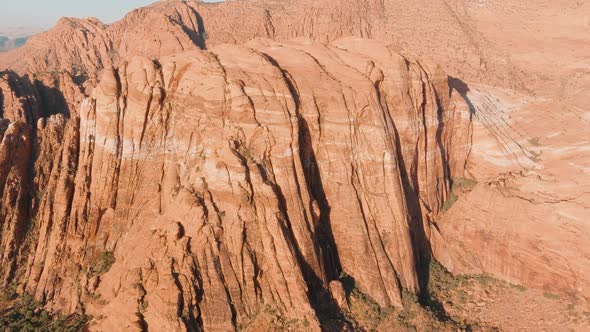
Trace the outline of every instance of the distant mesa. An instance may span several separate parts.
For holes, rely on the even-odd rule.
[[[22,46],[25,44],[29,37],[28,36],[26,37],[10,38],[6,36],[0,36],[0,51],[5,52],[3,51],[8,51]]]
[[[23,46],[31,36],[40,32],[42,30],[38,28],[20,27],[9,27],[0,29],[0,52],[10,51],[11,50]]]

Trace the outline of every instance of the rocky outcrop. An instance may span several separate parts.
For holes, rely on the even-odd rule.
[[[397,50],[416,58],[441,63],[446,72],[456,77],[524,89],[525,76],[512,63],[510,57],[479,31],[473,20],[469,4],[462,0],[432,2],[427,0],[414,1],[410,7],[404,0],[351,0],[321,1],[249,0],[245,1],[228,1],[214,4],[197,1],[161,1],[150,6],[134,10],[119,22],[107,26],[96,19],[63,18],[52,30],[34,37],[23,47],[15,51],[0,55],[0,68],[9,68],[21,74],[66,71],[79,81],[88,81],[87,88],[94,86],[100,70],[129,56],[136,55],[155,57],[226,43],[240,44],[256,38],[286,41],[296,38],[305,38],[325,43],[344,37],[355,37],[382,40],[392,44]]]
[[[95,19],[63,19],[54,29],[31,39],[23,48],[0,56],[0,84],[0,279],[4,287],[33,295],[55,311],[89,313],[95,316],[94,330],[208,330],[265,329],[251,322],[262,316],[278,317],[293,330],[318,330],[321,318],[348,310],[346,281],[383,307],[402,305],[402,291],[421,293],[431,252],[453,273],[489,273],[506,280],[583,298],[588,285],[585,215],[588,208],[584,141],[578,141],[588,122],[582,109],[566,120],[538,111],[545,101],[513,91],[463,83],[462,78],[526,91],[522,74],[502,51],[510,43],[496,37],[491,42],[472,21],[476,4],[462,1],[418,2],[359,0],[319,1],[249,1],[210,4],[168,0],[134,11],[121,21],[107,26]],[[586,81],[574,65],[561,97],[570,108],[575,91]],[[545,119],[527,127],[521,119]],[[565,134],[549,125],[554,122],[567,129]]]
[[[442,215],[437,217],[436,230],[431,238],[434,256],[454,274],[488,274],[512,283],[553,293],[580,303],[589,303],[590,249],[585,240],[590,234],[586,220],[590,210],[590,179],[587,175],[590,156],[587,141],[581,133],[588,131],[588,123],[581,121],[579,112],[559,112],[569,107],[562,101],[532,97],[505,90],[477,87],[465,93],[467,100],[474,105],[472,145],[465,173],[479,182],[472,188],[455,190],[460,199]]]
[[[345,273],[354,279],[357,287],[383,306],[401,306],[401,290],[420,291],[419,261],[427,254],[427,222],[445,201],[452,172],[460,172],[465,156],[464,131],[468,123],[450,95],[445,74],[395,53],[381,43],[346,38],[327,46],[307,42],[281,43],[258,41],[245,46],[218,45],[207,51],[196,51],[158,58],[132,57],[116,68],[106,70],[89,98],[84,99],[78,116],[55,115],[12,117],[3,141],[11,154],[23,157],[1,159],[13,163],[8,176],[21,178],[20,187],[6,186],[2,196],[5,201],[22,191],[31,206],[2,205],[24,215],[16,219],[2,215],[3,266],[3,281],[48,302],[52,308],[72,312],[81,308],[96,316],[105,316],[93,327],[100,330],[122,328],[233,330],[270,307],[312,329],[319,326],[316,314],[332,308],[329,283]],[[21,141],[14,142],[15,131],[22,130]],[[20,230],[9,238],[10,229]],[[14,90],[3,88],[3,96]]]

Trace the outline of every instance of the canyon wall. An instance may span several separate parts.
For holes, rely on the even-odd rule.
[[[332,291],[341,288],[340,281],[353,279],[355,286],[381,306],[401,306],[402,290],[418,294],[424,289],[431,253],[454,273],[488,273],[511,282],[577,296],[585,294],[589,278],[584,240],[588,227],[579,223],[587,213],[587,168],[572,167],[567,185],[558,185],[565,157],[570,164],[580,163],[580,134],[587,128],[586,113],[568,118],[539,112],[547,101],[530,93],[542,77],[514,65],[505,39],[487,33],[486,16],[465,1],[417,1],[411,6],[395,0],[283,1],[249,0],[212,4],[166,0],[134,11],[109,26],[95,19],[62,19],[52,30],[34,37],[20,49],[0,55],[0,219],[0,275],[3,287],[22,293],[30,293],[56,311],[89,313],[97,317],[94,330],[132,329],[236,330],[268,310],[291,320],[298,329],[318,329],[318,317],[341,310]],[[555,130],[550,123],[569,128],[567,146],[543,147],[537,138]],[[466,178],[480,182],[463,193],[452,188]],[[566,87],[584,87],[578,65]],[[564,91],[567,108],[575,104],[574,91]]]
[[[82,308],[89,314],[106,317],[95,324],[94,329],[135,328],[233,330],[269,306],[312,327],[319,326],[316,315],[333,306],[328,286],[344,274],[354,279],[356,286],[382,306],[401,306],[401,289],[419,293],[421,260],[428,257],[429,217],[440,209],[448,193],[452,172],[461,172],[466,158],[468,119],[463,101],[450,91],[446,75],[441,70],[401,56],[382,43],[356,39],[342,39],[327,46],[308,42],[282,43],[258,41],[242,46],[223,45],[154,59],[138,55],[122,61],[118,67],[105,69],[91,95],[83,100],[79,110],[52,114],[51,101],[42,97],[49,88],[11,73],[2,89],[5,130],[2,143],[4,154],[2,225],[2,281],[47,302],[52,309],[73,312]],[[64,73],[58,82],[70,80],[71,95],[62,100],[75,100],[81,93],[69,75]],[[107,273],[99,268],[110,254],[113,262]]]

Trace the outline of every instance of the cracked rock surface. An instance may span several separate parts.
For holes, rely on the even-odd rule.
[[[587,302],[590,277],[587,215],[590,207],[588,128],[588,76],[585,32],[588,6],[580,1],[534,1],[525,5],[496,1],[414,1],[411,7],[399,0],[344,0],[330,1],[251,0],[209,4],[192,1],[164,1],[132,11],[122,21],[107,25],[95,19],[63,19],[51,30],[32,38],[24,47],[0,55],[0,253],[0,286],[43,300],[48,309],[66,313],[83,312],[94,316],[93,330],[237,331],[263,316],[282,317],[295,330],[319,330],[322,314],[349,311],[344,280],[352,279],[357,290],[384,308],[402,306],[402,294],[419,294],[425,287],[431,255],[455,274],[489,274],[509,282]],[[495,313],[502,326],[512,326],[505,308]],[[581,47],[559,51],[565,35],[568,42]],[[545,45],[543,56],[537,54],[538,45]],[[538,36],[528,36],[526,31],[541,31]],[[498,33],[498,26],[514,33]]]
[[[146,325],[157,330],[201,327],[207,330],[233,330],[270,305],[285,315],[318,327],[316,311],[325,306],[330,283],[344,273],[354,277],[357,286],[382,306],[401,306],[401,290],[420,291],[418,267],[427,247],[430,212],[439,210],[447,194],[452,171],[461,172],[465,161],[467,120],[461,114],[466,108],[461,99],[450,97],[447,77],[438,69],[431,71],[419,62],[401,56],[380,42],[344,38],[329,45],[256,41],[243,46],[225,45],[157,58],[133,57],[114,68],[104,70],[92,94],[81,102],[79,117],[66,118],[63,114],[45,116],[44,102],[33,86],[21,83],[35,92],[29,103],[39,108],[28,112],[23,101],[15,106],[25,117],[13,115],[4,135],[3,151],[23,158],[5,158],[3,200],[13,200],[3,205],[2,276],[5,283],[14,283],[60,310],[73,311],[82,304],[89,314],[106,316],[92,328],[107,330],[119,328],[140,329]],[[108,271],[97,271],[105,252],[116,258]]]

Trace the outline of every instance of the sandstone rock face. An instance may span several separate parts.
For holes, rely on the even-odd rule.
[[[214,4],[195,1],[163,1],[133,11],[122,20],[108,26],[95,19],[64,18],[52,30],[34,37],[22,48],[6,54],[0,54],[0,68],[8,68],[21,74],[30,73],[38,74],[65,71],[89,88],[95,86],[99,71],[129,56],[136,55],[155,57],[227,43],[241,44],[251,39],[262,38],[284,41],[300,38],[310,39],[323,43],[350,36],[388,41],[397,50],[416,58],[441,63],[445,71],[452,76],[523,89],[526,78],[505,51],[501,52],[495,42],[483,35],[475,24],[475,15],[470,9],[472,2],[464,0],[440,1],[416,0],[410,6],[403,0],[338,0],[334,1],[250,0],[245,1],[228,1]]]
[[[590,227],[587,220],[590,214],[589,139],[590,121],[584,120],[589,111],[588,104],[590,71],[586,46],[590,42],[587,18],[590,11],[590,3],[578,1],[538,1],[528,3],[493,1],[467,7],[478,28],[505,53],[510,54],[514,64],[527,72],[527,85],[533,94],[473,83],[464,88],[464,96],[473,106],[473,132],[471,150],[465,173],[479,182],[472,191],[463,195],[444,217],[438,218],[437,228],[440,232],[432,241],[435,256],[454,273],[488,273],[513,283],[561,294],[563,298],[574,298],[583,303],[588,303],[590,272],[590,247],[587,243]]]
[[[32,207],[7,206],[27,214],[19,219],[4,218],[3,225],[20,233],[5,245],[3,279],[48,302],[53,308],[72,312],[82,305],[89,314],[106,316],[92,327],[100,331],[127,328],[233,330],[270,305],[283,315],[305,321],[311,330],[319,327],[316,315],[331,299],[329,284],[343,272],[354,278],[356,286],[383,306],[401,306],[401,288],[417,293],[421,288],[418,266],[427,253],[428,219],[444,203],[453,171],[461,172],[466,155],[464,133],[469,121],[460,113],[468,108],[450,94],[445,74],[399,55],[381,43],[345,38],[327,46],[308,42],[282,43],[257,41],[244,46],[219,45],[207,51],[195,51],[157,58],[131,57],[116,68],[105,70],[92,94],[81,103],[79,115],[68,120],[61,114],[29,121],[15,117],[5,135],[7,142],[16,128],[36,126],[34,133],[22,133],[23,141],[10,146],[24,161],[5,158],[15,164],[8,173],[36,189],[19,191],[39,193],[19,202],[33,201]],[[115,262],[106,273],[97,267],[111,252]],[[35,136],[37,158],[32,157],[30,141]],[[33,178],[27,170],[29,160],[35,160]],[[26,235],[30,248],[18,240]],[[5,190],[2,197],[10,200],[10,192]]]
[[[62,19],[53,30],[32,38],[23,48],[0,55],[0,124],[0,274],[2,286],[33,294],[51,309],[67,312],[84,311],[96,317],[93,330],[239,330],[262,314],[272,313],[290,319],[295,330],[319,330],[318,315],[348,306],[339,278],[345,274],[380,306],[400,306],[403,288],[417,294],[424,288],[426,267],[431,253],[454,273],[488,273],[506,280],[587,300],[590,272],[587,217],[589,206],[587,131],[590,117],[583,106],[589,94],[585,47],[569,52],[544,52],[543,62],[528,66],[538,43],[559,51],[561,40],[579,32],[587,5],[564,0],[530,2],[537,11],[498,1],[419,1],[373,0],[295,1],[249,0],[210,4],[167,0],[132,12],[121,21],[107,26],[95,19]],[[545,31],[554,18],[560,22],[554,38],[523,39],[522,31]],[[570,65],[551,72],[546,65],[565,58]],[[472,188],[457,190],[460,181],[478,181]],[[498,25],[515,33],[508,36],[497,32]],[[575,43],[586,46],[582,36]]]
[[[437,218],[437,231],[431,240],[436,258],[454,273],[463,274],[488,273],[513,283],[561,294],[587,303],[590,271],[590,249],[585,240],[590,234],[587,218],[590,210],[590,179],[587,172],[590,155],[584,133],[588,131],[588,123],[581,121],[579,112],[563,112],[570,107],[563,101],[532,97],[489,88],[476,87],[467,96],[477,107],[473,123],[472,147],[465,174],[472,174],[478,183],[472,191],[460,194],[460,198],[445,215]]]
[[[340,309],[345,312],[349,310],[349,307],[347,301],[347,295],[342,283],[338,280],[330,281],[329,288],[332,297]]]

